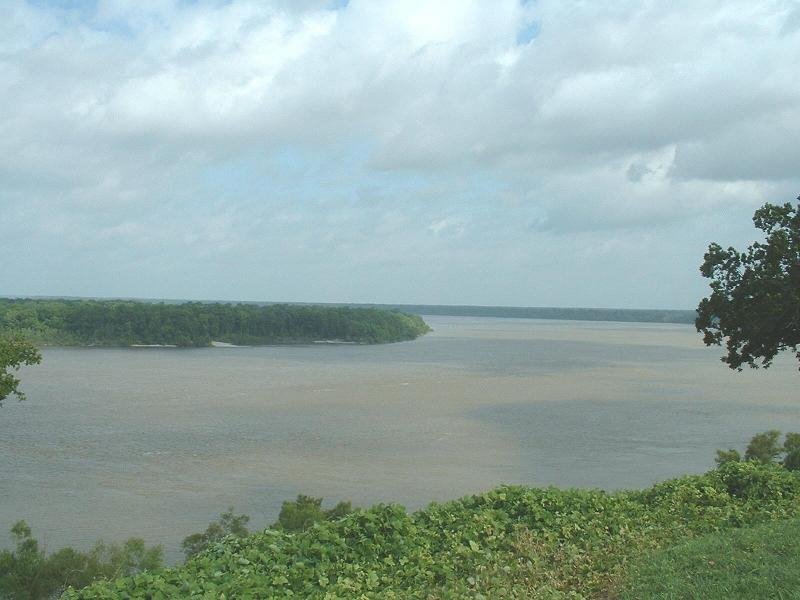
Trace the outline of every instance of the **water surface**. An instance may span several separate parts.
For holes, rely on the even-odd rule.
[[[767,371],[732,372],[719,362],[720,349],[705,349],[693,327],[680,325],[602,323],[457,317],[428,317],[434,332],[416,341],[377,346],[327,346],[193,349],[45,349],[43,364],[22,371],[27,402],[7,401],[0,411],[0,526],[6,531],[16,519],[25,518],[51,549],[66,545],[85,547],[96,539],[119,540],[135,535],[165,546],[169,560],[178,560],[181,537],[201,529],[229,504],[252,516],[256,528],[275,520],[282,501],[300,492],[364,504],[397,501],[411,508],[508,483],[616,488],[645,486],[657,480],[712,467],[715,448],[742,447],[753,433],[771,428],[800,431],[799,376],[789,356]]]

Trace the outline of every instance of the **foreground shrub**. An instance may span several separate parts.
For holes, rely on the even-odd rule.
[[[648,550],[672,545],[702,534],[800,515],[800,476],[779,466],[748,463],[730,463],[706,474],[670,480],[643,491],[607,494],[601,491],[543,489],[509,486],[444,504],[434,504],[412,515],[396,505],[381,505],[332,521],[318,521],[302,534],[270,530],[244,538],[230,537],[215,543],[184,566],[93,585],[81,591],[70,590],[63,596],[67,600],[103,598],[258,598],[317,598],[330,600],[360,598],[581,598],[594,596],[612,588],[630,561]]]
[[[318,522],[339,519],[354,511],[351,503],[343,501],[338,503],[331,509],[322,508],[323,499],[300,494],[296,500],[283,502],[277,521],[271,527],[275,529],[287,532],[303,532]]]
[[[216,520],[210,523],[204,532],[195,533],[185,537],[182,541],[181,546],[187,559],[205,550],[212,544],[228,536],[243,537],[247,536],[249,532],[246,526],[250,519],[248,515],[242,514],[236,515],[232,506]]]

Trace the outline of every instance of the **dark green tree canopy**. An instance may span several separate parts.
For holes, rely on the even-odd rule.
[[[2,401],[10,395],[16,395],[21,401],[25,398],[24,393],[18,389],[20,381],[12,374],[23,365],[32,365],[41,362],[41,357],[37,349],[20,335],[0,336],[0,406]]]
[[[205,532],[192,534],[184,538],[182,542],[182,548],[187,559],[188,559],[204,551],[213,543],[221,540],[230,535],[240,538],[248,536],[249,532],[246,526],[250,519],[246,514],[235,515],[232,505],[227,511],[221,514],[218,520],[209,524]]]
[[[67,547],[50,554],[41,549],[38,541],[25,521],[17,521],[10,530],[15,543],[15,549],[0,550],[0,598],[7,600],[40,600],[57,598],[70,586],[81,588],[96,580],[122,577],[160,568],[163,562],[161,546],[147,547],[141,538],[130,538],[121,545],[97,542],[91,550],[84,552]]]
[[[23,334],[30,340],[38,343],[71,346],[121,346],[142,345],[208,346],[214,341],[245,345],[303,343],[330,340],[360,343],[381,343],[412,340],[431,330],[420,316],[393,311],[367,308],[309,305],[267,305],[187,302],[179,304],[142,302],[121,300],[62,300],[0,299],[0,335],[7,333]]]
[[[695,324],[698,331],[703,333],[705,345],[726,345],[727,354],[722,359],[730,368],[741,370],[742,365],[769,367],[778,352],[789,349],[794,351],[800,361],[800,229],[800,203],[796,207],[788,203],[781,205],[766,204],[755,212],[753,219],[756,228],[766,233],[766,241],[752,243],[744,253],[731,247],[724,249],[714,242],[710,245],[700,269],[703,276],[710,279],[711,295],[700,302]]]

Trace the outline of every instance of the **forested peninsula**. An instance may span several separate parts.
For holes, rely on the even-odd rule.
[[[180,304],[151,303],[126,300],[70,300],[0,299],[0,334],[20,333],[37,344],[68,346],[120,346],[157,345],[187,347],[203,347],[218,342],[240,345],[294,344],[327,341],[374,344],[412,340],[431,330],[420,316],[382,309],[280,304],[268,305],[187,302]]]

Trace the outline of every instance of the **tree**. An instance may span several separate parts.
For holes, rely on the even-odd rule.
[[[787,433],[786,435],[783,449],[785,454],[782,465],[789,470],[800,471],[800,433]]]
[[[735,449],[724,450],[718,449],[716,452],[717,455],[715,461],[718,466],[722,465],[729,462],[741,462],[741,454]]]
[[[17,396],[19,400],[24,400],[25,396],[18,388],[20,382],[11,371],[17,371],[23,365],[29,365],[38,364],[41,360],[41,355],[37,349],[20,335],[0,337],[0,406],[2,405],[2,401],[12,394]]]
[[[19,521],[10,529],[15,542],[15,550],[0,550],[0,598],[19,600],[42,600],[60,596],[70,586],[80,588],[102,578],[117,578],[157,569],[162,566],[162,546],[147,547],[141,538],[130,538],[121,545],[97,542],[92,550],[86,553],[67,547],[49,555],[39,548],[39,543],[25,521]]]
[[[300,494],[295,501],[283,501],[277,522],[273,524],[271,528],[289,532],[301,532],[307,530],[316,522],[339,519],[354,511],[350,502],[340,502],[330,509],[322,508],[323,499]]]
[[[730,247],[726,250],[714,242],[710,245],[700,269],[703,276],[710,279],[711,295],[701,300],[695,325],[698,331],[703,333],[705,345],[721,345],[725,341],[727,353],[722,359],[730,368],[740,370],[745,363],[754,368],[769,367],[779,351],[792,349],[800,362],[800,230],[800,203],[795,207],[787,203],[781,206],[766,204],[755,212],[753,219],[755,227],[766,233],[766,242],[754,242],[744,253]]]
[[[779,443],[780,432],[777,430],[772,430],[755,435],[751,440],[746,449],[744,457],[745,460],[754,460],[764,464],[768,464],[774,461],[782,452],[782,448]]]
[[[779,463],[789,471],[800,471],[800,433],[792,432],[786,433],[783,445],[779,444],[780,432],[776,430],[771,430],[754,435],[751,439],[746,449],[744,457],[735,449],[723,450],[716,450],[716,463],[720,467],[729,462],[751,461],[766,464]]]
[[[244,537],[248,535],[248,530],[246,526],[250,519],[247,515],[243,514],[239,515],[235,515],[232,505],[227,511],[221,514],[218,520],[209,524],[205,532],[192,534],[184,538],[182,542],[182,548],[187,559],[188,559],[205,550],[212,543],[220,540],[229,535],[237,537]]]
[[[7,550],[0,552],[0,597],[8,597],[23,600],[43,598],[51,591],[50,583],[41,576],[46,564],[44,555],[40,552],[37,539],[32,538],[30,527],[22,520],[13,525],[11,532],[16,544],[16,549],[12,552]]]

